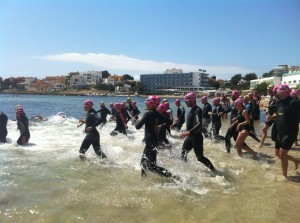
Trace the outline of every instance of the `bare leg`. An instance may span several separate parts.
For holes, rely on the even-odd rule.
[[[267,136],[267,132],[269,128],[269,126],[265,124],[262,130],[262,135],[261,142],[259,147],[263,147],[264,143],[265,140]]]
[[[288,163],[288,155],[287,157],[288,150],[286,150],[280,149],[279,151],[281,162],[281,164],[283,176],[287,177]]]
[[[249,132],[245,130],[244,130],[240,132],[239,132],[236,142],[236,146],[235,144],[237,151],[238,154],[241,158],[242,156],[242,147],[246,137],[249,135]]]
[[[253,157],[256,157],[257,156],[257,152],[256,152],[253,150],[247,145],[243,145],[242,148],[243,149],[252,154]]]
[[[299,166],[300,162],[300,160],[297,159],[292,156],[288,155],[288,150],[279,149],[281,150],[276,149],[275,151],[275,155],[280,159],[281,159],[281,163],[283,159],[284,162],[286,162],[285,159],[286,159],[288,163],[288,159],[289,160],[293,162],[294,162],[295,166],[295,170],[297,170]],[[283,164],[282,162],[282,168],[283,174],[286,178],[287,172],[287,170],[288,164]],[[284,169],[285,167],[284,165],[286,165],[286,170]],[[284,156],[282,160],[282,155]]]

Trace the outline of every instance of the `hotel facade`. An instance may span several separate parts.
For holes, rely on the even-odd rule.
[[[195,72],[183,73],[181,69],[170,69],[172,70],[167,70],[162,74],[140,74],[140,81],[144,89],[145,93],[150,93],[154,94],[155,93],[172,91],[175,92],[182,92],[182,93],[186,92],[195,91],[195,92],[204,90],[213,89],[208,85],[209,74],[202,72]]]

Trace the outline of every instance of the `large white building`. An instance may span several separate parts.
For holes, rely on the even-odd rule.
[[[282,79],[281,83],[284,84],[288,84],[290,88],[296,88],[297,85],[300,85],[300,71],[293,71],[295,72],[290,72],[282,75]]]
[[[274,76],[276,77],[259,78],[260,79],[251,80],[250,83],[250,89],[254,89],[257,85],[262,83],[264,82],[268,84],[268,85],[272,85],[275,86],[281,84],[281,82],[282,78],[279,76]]]
[[[102,72],[100,71],[89,71],[87,72],[77,72],[69,73],[69,83],[70,87],[82,87],[88,85],[95,85],[102,81]]]

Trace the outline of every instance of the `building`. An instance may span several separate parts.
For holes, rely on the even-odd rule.
[[[86,72],[81,72],[79,73],[83,81],[84,82],[88,85],[96,85],[101,82],[102,78],[102,71],[90,71]]]
[[[101,82],[102,82],[102,71],[88,71],[86,72],[73,72],[69,73],[67,78],[67,82],[70,88],[80,88],[85,87],[88,85],[96,85]]]
[[[115,82],[114,78],[109,77],[104,79],[104,83],[108,85],[111,84],[109,85],[114,85],[115,83]]]
[[[254,89],[257,85],[262,83],[265,82],[269,85],[271,85],[275,86],[281,84],[288,84],[290,88],[296,88],[296,86],[300,84],[300,67],[298,66],[294,66],[282,65],[278,65],[278,67],[273,69],[272,71],[274,76],[265,78],[260,78],[255,80],[251,80],[250,83],[250,89]]]
[[[288,84],[290,88],[296,88],[298,84],[299,86],[300,84],[300,70],[297,71],[291,72],[290,72],[282,75],[282,78],[281,83],[284,84]]]
[[[183,73],[182,70],[173,68],[174,69],[168,70],[162,74],[144,74],[140,75],[140,81],[146,93],[169,92],[176,92],[176,91],[180,92],[199,91],[203,90],[210,89],[208,82],[208,76],[210,75],[203,72],[195,72]],[[182,73],[178,73],[179,70]]]
[[[281,84],[281,80],[282,80],[281,76],[272,76],[274,77],[261,78],[253,80],[250,81],[250,88],[251,90],[255,88],[258,84],[260,84],[264,82],[268,84],[268,85],[272,85],[275,86]]]

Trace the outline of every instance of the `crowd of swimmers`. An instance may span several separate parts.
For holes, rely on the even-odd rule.
[[[173,112],[167,99],[161,101],[160,97],[153,95],[148,97],[145,102],[146,110],[141,118],[137,103],[129,98],[123,102],[110,103],[110,110],[106,107],[104,102],[100,102],[100,109],[97,111],[93,108],[94,104],[92,100],[87,100],[83,103],[83,107],[86,112],[86,118],[79,120],[78,127],[85,124],[85,137],[79,149],[80,158],[84,159],[86,152],[92,144],[95,153],[102,158],[107,158],[100,146],[100,136],[97,126],[104,126],[107,122],[107,116],[110,115],[109,121],[114,121],[117,125],[109,135],[114,136],[120,134],[127,134],[128,124],[129,119],[138,131],[144,126],[145,135],[143,141],[145,145],[140,163],[142,176],[147,176],[147,172],[150,171],[167,178],[178,179],[178,176],[174,175],[166,169],[157,165],[156,161],[158,149],[167,149],[171,150],[172,146],[169,141],[167,135],[172,136],[171,130],[176,130],[180,132],[180,138],[184,140],[182,146],[180,158],[183,162],[187,162],[188,153],[193,149],[197,159],[214,173],[219,173],[212,163],[204,154],[204,148],[203,144],[204,138],[209,138],[225,142],[225,148],[228,153],[232,150],[231,137],[236,142],[234,147],[237,152],[238,156],[243,157],[243,149],[256,158],[259,154],[251,148],[245,141],[248,135],[261,144],[259,147],[263,147],[267,135],[267,131],[273,124],[271,137],[275,144],[275,154],[281,161],[282,172],[283,176],[287,177],[288,161],[293,161],[297,170],[300,160],[288,154],[294,143],[298,147],[297,136],[299,131],[300,113],[300,92],[297,90],[291,90],[288,85],[282,84],[269,89],[270,98],[265,125],[262,130],[262,136],[261,140],[258,138],[254,128],[254,122],[260,118],[259,110],[260,97],[255,93],[250,93],[242,97],[239,91],[235,90],[231,95],[232,105],[226,95],[215,97],[212,102],[213,106],[208,102],[208,96],[201,97],[202,108],[197,105],[196,94],[191,92],[184,96],[184,101],[189,110],[187,114],[179,98],[174,101],[177,108],[177,113],[173,115]],[[30,137],[28,125],[28,120],[22,106],[17,106],[16,110],[17,124],[20,131],[20,136],[17,142],[20,145],[27,143]],[[2,111],[0,114],[0,142],[6,142],[5,138],[7,134],[6,126],[7,122],[7,117]],[[230,113],[230,124],[224,137],[219,134],[222,126],[222,119],[227,118],[227,113]],[[182,131],[182,127],[185,122],[186,128]]]

